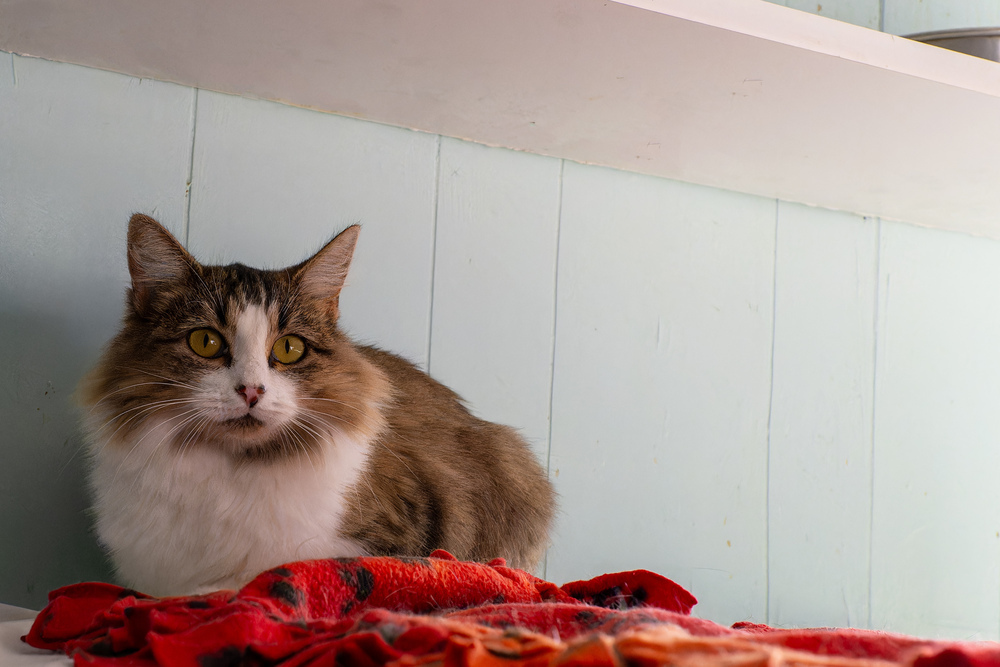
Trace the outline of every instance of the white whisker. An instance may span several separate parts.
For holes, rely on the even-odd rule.
[[[307,397],[301,397],[300,400],[321,401],[329,402],[349,408],[361,413],[365,412],[364,408],[358,406],[347,402],[329,398],[319,397]]]
[[[174,382],[164,382],[145,382],[132,384],[107,393],[101,398],[90,408],[89,412],[92,412],[98,408],[100,404],[109,399],[116,394],[134,389],[138,387],[155,385],[162,386],[173,386],[185,388],[190,388],[186,385]]]
[[[169,382],[173,384],[191,389],[196,389],[196,387],[188,383],[183,382],[179,380],[144,369],[134,367],[120,366],[118,368],[148,375]]]
[[[135,485],[140,478],[143,477],[152,460],[154,455],[160,449],[164,442],[168,439],[180,428],[200,417],[205,414],[205,410],[197,408],[182,414],[195,413],[190,417],[184,419],[173,427],[165,434],[161,438],[154,446],[149,448],[149,452],[145,460],[133,478],[132,486],[130,488],[130,494],[134,489]]]
[[[300,406],[300,414],[307,414],[319,418],[335,420],[341,423],[350,425],[353,422],[338,416]]]
[[[361,475],[359,476],[361,480],[363,480],[365,484],[368,488],[375,502],[382,511],[383,513],[388,514],[379,499],[368,479],[368,470],[363,470]]]
[[[145,434],[134,443],[120,463],[115,473],[112,483],[117,480],[117,478],[128,459],[144,440],[148,437],[152,430],[147,430]],[[172,417],[166,419],[161,423],[165,424],[175,419],[182,418],[192,413],[198,413],[202,411],[201,407],[192,409],[181,413]],[[152,454],[167,436],[164,436],[156,446],[150,448]],[[168,435],[174,431],[172,428]]]
[[[99,428],[103,429],[130,412],[140,411],[141,412],[168,406],[200,402],[196,399],[162,399],[162,400],[139,404],[130,408],[126,409],[107,419]]]
[[[200,402],[194,399],[175,399],[173,400],[161,401],[148,404],[143,404],[121,412],[109,419],[96,430],[100,432],[111,426],[113,422],[119,419],[130,412],[136,412],[132,416],[122,422],[115,431],[103,439],[105,443],[100,447],[101,452],[115,437],[124,427],[134,420],[151,415],[163,409],[177,405],[182,405]]]

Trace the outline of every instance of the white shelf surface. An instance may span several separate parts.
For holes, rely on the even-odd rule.
[[[1000,239],[1000,65],[757,0],[507,0],[500,2],[457,0],[291,0],[282,3],[184,0],[162,3],[109,0],[75,4],[62,0],[0,0],[0,50],[86,65],[218,91],[267,99],[484,143],[787,200]]]

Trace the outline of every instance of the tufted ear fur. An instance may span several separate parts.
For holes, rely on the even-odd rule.
[[[312,257],[293,269],[295,278],[298,282],[301,295],[325,304],[328,315],[334,321],[339,315],[339,296],[347,276],[360,230],[360,226],[354,224],[340,233]]]
[[[127,259],[131,280],[129,301],[135,313],[144,317],[150,314],[159,291],[182,282],[197,270],[198,264],[169,231],[151,217],[141,214],[135,214],[129,219]]]

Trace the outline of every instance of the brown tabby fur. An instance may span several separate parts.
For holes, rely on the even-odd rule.
[[[338,327],[339,297],[359,229],[351,226],[312,258],[297,266],[275,271],[256,270],[242,265],[202,266],[151,217],[134,215],[129,226],[129,267],[133,278],[123,328],[83,387],[83,402],[91,407],[111,400],[117,416],[102,428],[110,447],[124,447],[154,411],[147,406],[186,397],[185,387],[156,378],[193,380],[229,360],[197,358],[186,345],[189,331],[210,326],[232,341],[231,321],[245,304],[264,305],[274,336],[295,333],[310,342],[307,354],[300,362],[280,369],[311,397],[309,405],[355,437],[370,442],[370,456],[360,480],[350,492],[340,531],[373,555],[425,555],[440,547],[461,559],[486,560],[502,556],[514,567],[533,568],[543,555],[554,510],[554,491],[525,441],[512,429],[472,417],[457,395],[405,360],[378,348],[354,344]],[[185,425],[175,440],[182,447],[222,447],[237,465],[267,468],[297,457],[310,457],[318,446],[313,433],[301,426],[291,437],[254,440],[252,424],[246,427],[246,442],[233,427],[196,421]]]

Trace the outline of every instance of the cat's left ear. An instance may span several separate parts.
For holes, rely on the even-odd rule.
[[[340,233],[312,257],[293,269],[294,275],[299,285],[299,294],[325,304],[330,318],[336,320],[339,315],[339,296],[346,280],[361,226],[353,225]]]

